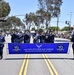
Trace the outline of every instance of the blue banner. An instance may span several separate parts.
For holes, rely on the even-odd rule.
[[[22,44],[14,43],[10,43],[8,44],[9,54],[49,54],[47,53],[55,54],[59,53],[60,54],[67,53],[68,51],[68,49],[69,43],[57,43],[43,44]]]

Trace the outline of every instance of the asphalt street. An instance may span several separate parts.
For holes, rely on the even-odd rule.
[[[3,58],[4,59],[0,60],[0,75],[74,75],[74,60],[72,59],[73,57],[73,52],[71,47],[71,43],[70,46],[68,53],[69,54],[46,54],[48,55],[44,54],[43,55],[41,54],[32,54],[30,55],[26,54],[28,55],[23,54],[19,55],[21,54],[17,55],[16,54],[14,55],[9,55],[8,51],[8,47],[7,43],[11,43],[10,38],[10,36],[8,36],[7,38],[6,36],[5,48],[4,46],[3,54]]]

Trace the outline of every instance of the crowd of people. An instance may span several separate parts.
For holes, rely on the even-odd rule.
[[[54,34],[52,32],[48,31],[45,33],[44,31],[40,31],[40,32],[37,30],[35,30],[35,33],[31,34],[30,31],[26,30],[28,31],[23,32],[25,33],[18,32],[20,33],[16,32],[11,33],[11,42],[14,43],[22,43],[22,42],[26,43],[30,43],[31,36],[33,39],[33,43],[54,43]]]
[[[23,32],[25,33],[19,32],[12,32],[10,33],[11,37],[11,43],[30,43],[31,37],[33,39],[33,43],[54,43],[54,37],[59,37],[59,35],[54,34],[52,31],[48,31],[44,32],[44,30],[40,31],[36,30],[34,31],[36,32],[32,33],[28,30],[27,30],[25,31]],[[0,56],[2,60],[3,56],[3,51],[5,39],[5,36],[1,30],[0,32]],[[74,34],[72,34],[71,38],[71,42],[73,42],[72,46],[73,50],[73,54],[74,52]],[[60,35],[61,38],[65,38],[66,37],[62,34],[63,35]],[[67,36],[67,35],[66,34],[66,36]]]
[[[71,39],[71,34],[66,34],[62,33],[60,34],[56,34],[56,37],[59,38]]]

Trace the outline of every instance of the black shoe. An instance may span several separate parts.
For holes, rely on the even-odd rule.
[[[2,58],[3,57],[0,57],[0,61]]]
[[[4,56],[1,56],[1,60],[3,57]]]
[[[3,58],[2,56],[1,59]]]

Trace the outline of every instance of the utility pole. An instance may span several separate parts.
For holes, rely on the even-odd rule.
[[[69,21],[65,21],[65,24],[69,25],[69,33],[71,33],[71,25],[72,21],[71,23],[72,16],[72,12],[70,12],[69,16],[70,14],[70,20]]]
[[[70,33],[71,31],[71,22],[72,16],[72,12],[70,12]]]

